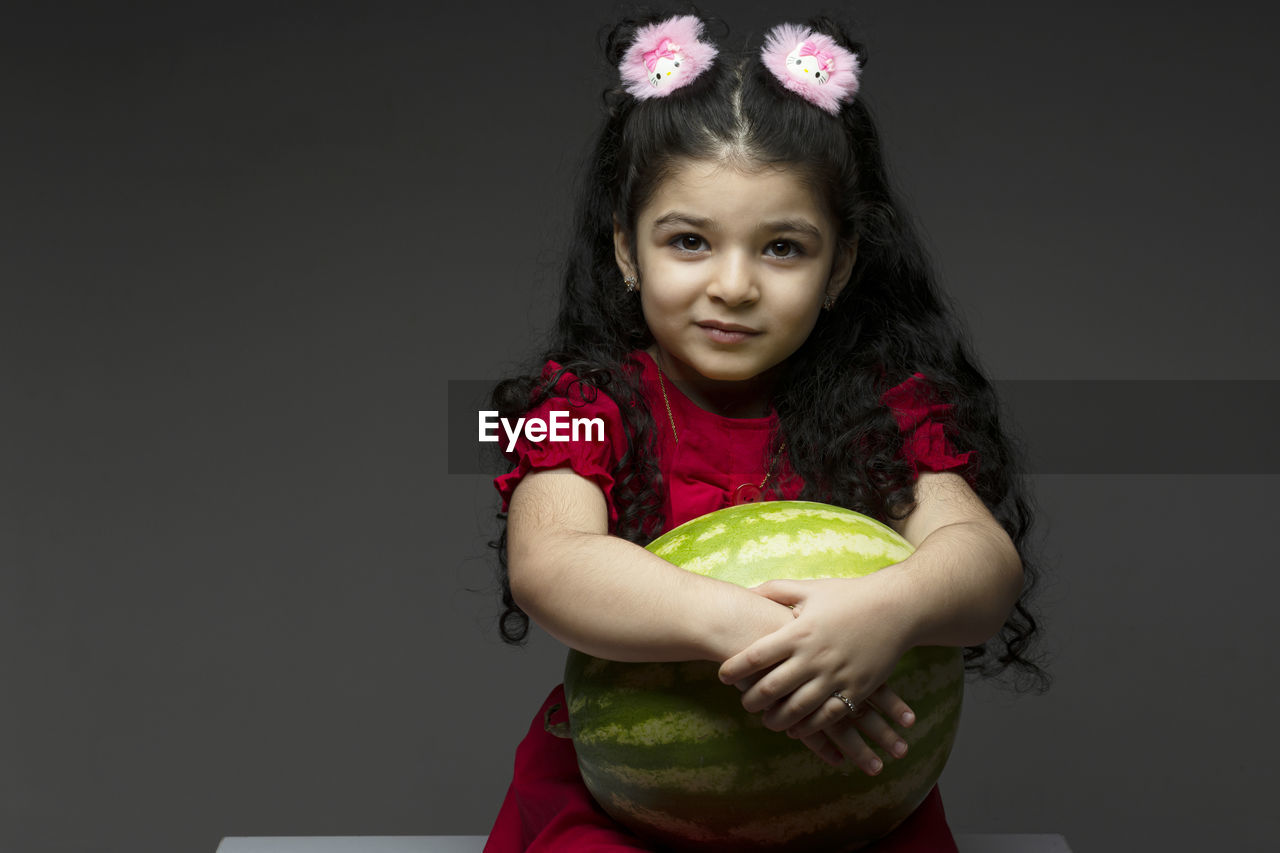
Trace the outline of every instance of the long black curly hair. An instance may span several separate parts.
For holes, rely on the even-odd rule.
[[[1047,689],[1050,679],[1031,651],[1037,623],[1028,605],[1038,572],[1029,552],[1033,505],[1020,476],[1024,471],[1021,449],[1000,422],[997,396],[972,355],[963,327],[937,287],[929,259],[909,216],[889,185],[876,126],[866,104],[857,96],[832,115],[785,90],[760,61],[758,49],[732,57],[722,52],[711,68],[689,84],[663,97],[638,100],[617,85],[604,93],[607,115],[580,185],[554,340],[530,367],[555,359],[563,368],[548,380],[536,369],[496,385],[492,407],[513,421],[547,398],[564,371],[574,374],[585,397],[605,393],[619,404],[628,442],[614,473],[615,535],[644,545],[663,529],[660,475],[647,437],[653,434],[653,416],[640,394],[637,376],[622,367],[630,353],[653,343],[636,295],[623,288],[612,237],[615,218],[636,246],[636,216],[674,166],[693,158],[795,167],[821,195],[841,228],[841,242],[857,241],[856,263],[832,310],[823,311],[809,338],[785,363],[774,401],[780,419],[772,447],[785,446],[791,465],[806,483],[801,498],[840,505],[882,520],[905,517],[913,508],[915,474],[901,454],[904,438],[881,395],[919,370],[942,400],[951,404],[943,429],[956,448],[975,452],[963,474],[1015,544],[1022,559],[1025,589],[996,639],[965,650],[966,669],[984,676],[1014,675],[1034,689]],[[513,600],[508,578],[506,514],[499,513],[500,534],[496,543],[503,605],[498,630],[507,643],[523,643],[530,621]],[[668,16],[651,14],[621,20],[607,36],[604,52],[615,69],[639,28]],[[865,69],[868,52],[829,17],[806,22],[856,54]]]

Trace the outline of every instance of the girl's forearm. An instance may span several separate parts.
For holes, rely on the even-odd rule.
[[[1015,547],[1003,529],[996,525],[962,521],[938,528],[923,541],[912,556],[900,563],[876,573],[884,583],[890,584],[893,599],[901,603],[908,622],[912,646],[978,646],[999,632],[1022,591],[1023,578],[1021,560]]]
[[[622,661],[724,660],[792,620],[790,609],[735,585],[687,572],[630,542],[611,535],[566,530],[541,539],[536,547],[509,554],[509,574],[516,603],[542,628],[567,645],[598,657]]]

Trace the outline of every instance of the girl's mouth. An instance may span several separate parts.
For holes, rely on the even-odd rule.
[[[721,343],[738,343],[759,334],[758,330],[736,324],[713,322],[697,323],[710,340]]]

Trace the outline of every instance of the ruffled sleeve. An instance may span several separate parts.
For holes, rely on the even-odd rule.
[[[552,395],[525,414],[526,424],[538,419],[550,428],[557,420],[561,426],[540,440],[531,440],[523,428],[511,450],[507,450],[508,439],[502,427],[498,430],[503,454],[515,467],[508,473],[495,478],[493,482],[501,497],[503,512],[507,512],[512,493],[521,480],[531,471],[567,467],[600,486],[607,502],[610,527],[617,521],[618,515],[613,496],[614,477],[612,472],[626,445],[625,432],[618,406],[608,395],[583,385],[573,373],[566,371],[557,381]],[[560,368],[560,364],[549,360],[542,371],[543,380],[549,380]],[[578,434],[574,436],[574,422],[578,422]]]
[[[940,401],[935,390],[923,374],[916,372],[905,381],[884,393],[882,400],[891,410],[904,437],[902,455],[911,465],[917,476],[921,470],[941,471],[955,469],[973,486],[976,479],[979,459],[976,451],[958,452],[949,439],[944,425],[953,406]]]

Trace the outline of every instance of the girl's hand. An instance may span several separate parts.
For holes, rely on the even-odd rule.
[[[897,739],[876,709],[906,726],[902,715],[912,713],[905,703],[884,685],[901,655],[910,648],[907,625],[888,587],[871,575],[863,578],[768,582],[754,589],[757,593],[794,608],[795,620],[728,659],[720,668],[721,681],[734,685],[760,672],[743,694],[742,705],[750,713],[762,713],[765,726],[803,738],[825,730],[841,744],[842,751],[858,753],[855,741],[861,741],[851,724],[891,750]],[[841,701],[831,697],[837,690],[860,707],[856,721]],[[875,704],[875,709],[865,707],[867,700]]]
[[[872,709],[864,702],[855,714],[840,703],[845,715],[817,733],[800,737],[802,741],[813,750],[812,740],[822,739],[826,751],[818,752],[819,756],[836,766],[842,758],[860,767],[866,775],[876,776],[883,768],[882,762],[868,744],[872,742],[879,744],[891,757],[902,758],[907,754],[908,744],[887,722],[887,718],[902,719],[900,715],[890,713],[881,708]],[[886,692],[905,708],[904,703],[883,686],[877,693]],[[902,725],[909,726],[915,722],[913,715]],[[837,760],[831,760],[828,755],[833,750]]]
[[[844,760],[844,751],[832,738],[826,731],[819,730],[797,738],[822,760],[832,766],[840,766]],[[767,673],[759,672],[746,677],[735,684],[739,691],[745,692]]]
[[[787,731],[790,736],[799,740],[825,762],[833,766],[840,766],[846,758],[859,767],[868,775],[877,775],[882,768],[879,759],[858,734],[859,730],[873,741],[879,744],[890,754],[900,758],[907,753],[907,744],[885,720],[889,717],[898,720],[907,728],[914,724],[915,717],[906,704],[883,684],[870,698],[877,703],[876,709],[864,702],[855,716],[840,700],[834,698],[821,710],[832,711],[832,721],[823,728],[812,729],[821,717],[816,713]],[[735,684],[739,691],[746,691],[767,674],[767,670],[747,676]]]

